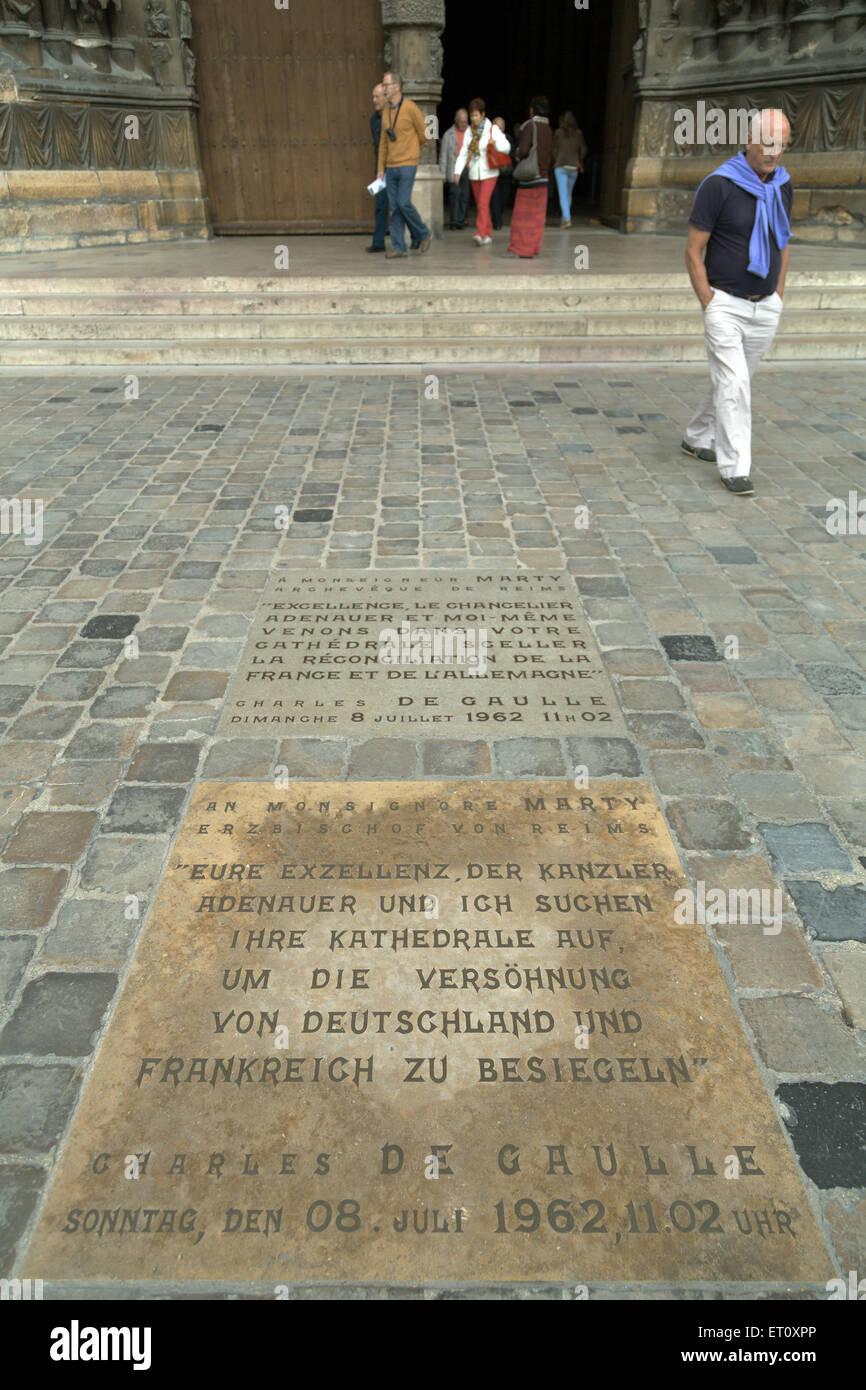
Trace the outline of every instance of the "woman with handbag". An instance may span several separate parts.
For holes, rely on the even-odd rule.
[[[546,97],[534,97],[530,109],[530,117],[523,127],[517,151],[518,162],[514,170],[514,179],[518,189],[512,217],[509,256],[531,259],[539,255],[542,247],[548,204],[548,184],[552,155],[553,141],[549,119],[550,106]]]
[[[458,183],[463,170],[468,164],[470,181],[477,208],[477,227],[474,239],[476,245],[492,245],[493,226],[490,213],[490,202],[500,167],[510,163],[510,144],[503,132],[486,117],[486,108],[483,99],[477,98],[469,102],[470,134],[465,138],[454,168],[454,182]]]

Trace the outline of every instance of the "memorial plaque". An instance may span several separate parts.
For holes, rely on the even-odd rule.
[[[27,1260],[25,1275],[51,1280],[263,1281],[275,1288],[297,1281],[825,1281],[834,1271],[703,926],[675,926],[674,895],[683,878],[669,834],[645,782],[600,783],[581,793],[565,782],[330,784],[201,784],[196,792],[65,1150]]]
[[[621,737],[627,734],[618,703],[597,651],[573,581],[567,575],[545,572],[350,572],[282,570],[268,579],[219,725],[222,733],[330,734],[336,736],[511,737],[584,733]]]

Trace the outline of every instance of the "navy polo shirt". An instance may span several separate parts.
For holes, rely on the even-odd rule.
[[[766,279],[749,272],[749,246],[755,219],[757,198],[720,174],[708,177],[696,195],[689,224],[711,234],[705,253],[705,265],[709,282],[730,294],[739,296],[770,295],[775,291],[781,269],[781,253],[770,233],[770,268]],[[790,220],[793,196],[792,184],[790,180],[782,186],[781,194],[786,211]]]

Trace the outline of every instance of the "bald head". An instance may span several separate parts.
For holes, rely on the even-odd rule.
[[[789,121],[781,109],[767,108],[755,114],[752,119],[745,152],[748,163],[759,176],[766,180],[772,175],[790,142],[791,131]]]
[[[376,111],[381,111],[385,103],[386,98],[384,88],[382,84],[378,84],[373,88],[372,97],[374,107]]]

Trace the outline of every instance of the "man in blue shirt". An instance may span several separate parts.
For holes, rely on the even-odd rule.
[[[792,192],[790,177],[779,162],[790,141],[790,126],[782,110],[764,110],[753,117],[745,151],[728,160],[699,186],[690,219],[686,263],[693,287],[703,310],[711,386],[686,429],[682,447],[688,455],[717,464],[723,485],[735,495],[754,495],[751,479],[751,375],[771,345],[779,324],[788,262]]]

